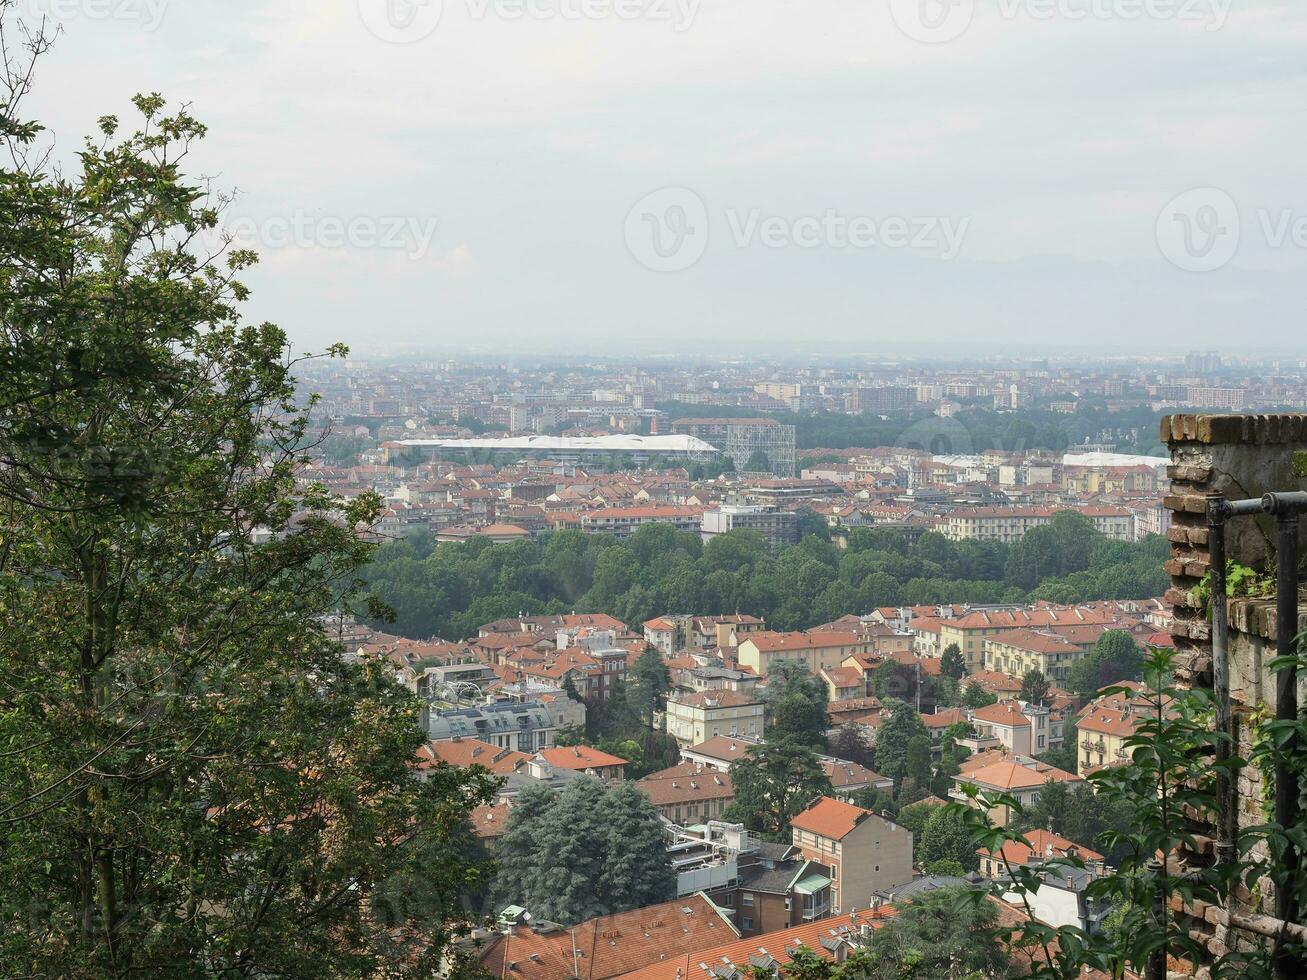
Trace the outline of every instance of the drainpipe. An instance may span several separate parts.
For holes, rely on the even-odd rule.
[[[1226,764],[1231,757],[1233,733],[1230,704],[1229,637],[1227,590],[1226,525],[1231,506],[1229,501],[1222,497],[1214,499],[1209,506],[1209,535],[1208,544],[1210,557],[1213,672],[1216,731],[1227,737],[1217,741],[1215,749],[1218,783],[1218,811],[1217,860],[1220,865],[1233,861],[1237,831],[1236,785]]]
[[[1264,511],[1275,516],[1277,524],[1277,658],[1292,658],[1297,655],[1298,613],[1298,543],[1299,517],[1307,508],[1307,492],[1267,493],[1263,499]],[[1299,774],[1282,756],[1275,768],[1275,820],[1285,830],[1297,824],[1299,804]],[[1277,673],[1276,715],[1277,721],[1296,721],[1298,716],[1297,667],[1292,665]],[[1278,890],[1276,898],[1277,918],[1296,923],[1299,914],[1292,893],[1292,877],[1289,887]],[[1297,868],[1299,854],[1290,842],[1283,858],[1284,868]],[[1277,968],[1281,976],[1299,975],[1293,972],[1294,965],[1277,956]],[[1284,756],[1289,755],[1296,746],[1296,738],[1286,743]]]

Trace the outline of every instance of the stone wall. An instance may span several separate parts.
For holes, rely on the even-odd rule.
[[[1307,448],[1307,415],[1173,415],[1162,419],[1161,436],[1171,449],[1171,492],[1164,502],[1173,515],[1170,558],[1166,566],[1173,585],[1167,595],[1175,610],[1172,632],[1178,651],[1176,675],[1180,686],[1212,687],[1211,624],[1205,604],[1193,594],[1210,567],[1207,505],[1212,495],[1236,499],[1255,498],[1272,491],[1307,489],[1307,480],[1295,474],[1293,454]],[[1251,750],[1257,717],[1274,712],[1275,680],[1266,666],[1275,656],[1275,599],[1232,599],[1228,605],[1231,630],[1229,652],[1232,711],[1237,731],[1237,754],[1246,758]],[[1260,517],[1236,519],[1227,525],[1227,557],[1240,564],[1274,574],[1274,518]],[[1216,956],[1249,940],[1226,929],[1221,909],[1190,909],[1190,927]],[[1244,827],[1265,822],[1264,782],[1258,770],[1249,766],[1239,777],[1238,821]],[[1243,890],[1236,893],[1235,907],[1241,912],[1268,912],[1268,895],[1254,896]],[[1188,855],[1192,863],[1202,863],[1212,859],[1209,839],[1199,839],[1205,853]],[[1300,545],[1307,556],[1307,523],[1300,528]],[[1299,617],[1307,626],[1307,614]]]

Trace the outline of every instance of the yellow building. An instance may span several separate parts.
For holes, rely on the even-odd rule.
[[[762,738],[764,726],[764,707],[753,695],[729,690],[710,690],[690,694],[670,695],[666,703],[665,730],[683,747],[698,744],[719,735]]]
[[[1091,647],[1074,643],[1057,634],[1030,630],[1013,630],[985,638],[982,645],[984,669],[1020,678],[1031,670],[1039,670],[1050,683],[1061,686],[1068,676],[1071,666],[1089,654]]]
[[[859,653],[866,654],[875,651],[875,640],[853,632],[829,631],[799,632],[760,631],[742,639],[737,649],[737,659],[740,664],[751,668],[762,676],[767,675],[773,664],[780,661],[796,661],[805,665],[816,676],[822,669],[832,669],[841,665],[845,659]]]

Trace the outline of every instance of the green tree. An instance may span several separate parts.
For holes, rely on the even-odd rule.
[[[1019,695],[1019,700],[1023,702],[1043,705],[1049,696],[1050,686],[1043,673],[1035,667],[1023,674],[1022,685]]]
[[[966,666],[959,647],[956,643],[950,643],[945,647],[941,660],[941,675],[958,681],[966,675]]]
[[[997,922],[997,907],[987,900],[984,892],[961,885],[928,892],[904,904],[894,918],[873,932],[867,955],[846,962],[843,976],[849,980],[871,980],[875,978],[983,978],[1008,976],[1011,969],[1005,947],[990,935]]]
[[[936,861],[947,860],[956,861],[969,871],[975,870],[979,865],[979,856],[969,828],[956,808],[945,806],[935,806],[923,825],[916,851],[918,865],[926,866]]]
[[[1121,682],[1138,680],[1142,669],[1143,656],[1132,635],[1121,631],[1107,631],[1100,636],[1089,656],[1084,658],[1073,665],[1068,675],[1068,684],[1073,691],[1084,698],[1093,699],[1102,688]]]
[[[755,450],[749,457],[744,467],[745,472],[762,473],[771,473],[771,464],[768,456],[763,450]]]
[[[877,731],[875,752],[876,770],[882,775],[895,780],[897,785],[912,774],[909,752],[911,740],[916,736],[929,736],[924,724],[915,710],[905,702],[891,699],[886,706],[889,710],[889,716]]]
[[[873,762],[873,753],[863,733],[863,727],[850,723],[839,727],[827,741],[827,753],[836,758],[854,762],[870,768]]]
[[[932,748],[930,736],[926,734],[917,734],[910,739],[907,746],[906,757],[907,776],[912,780],[915,786],[928,791],[931,789],[931,779],[933,770],[932,761]]]
[[[751,747],[745,757],[732,766],[731,775],[735,790],[735,799],[725,812],[724,819],[741,823],[771,840],[788,840],[790,820],[805,809],[817,798],[832,793],[830,781],[821,765],[819,755],[801,741],[782,739]]]
[[[769,668],[766,688],[762,696],[767,718],[769,737],[776,739],[795,739],[816,748],[823,748],[830,721],[827,706],[827,689],[824,683],[803,664],[796,661],[778,661]]]
[[[966,707],[974,709],[997,703],[997,696],[983,688],[978,683],[972,682],[966,686],[963,692],[963,702]]]
[[[595,778],[580,778],[570,781],[562,792],[534,789],[524,792],[496,849],[499,871],[494,882],[497,904],[521,904],[537,917],[569,925],[594,917],[669,900],[675,895],[675,880],[660,819],[650,803],[630,783],[611,789]]]
[[[632,705],[647,725],[652,725],[655,712],[663,709],[665,697],[671,687],[670,672],[658,651],[651,646],[646,646],[634,665],[628,690],[628,697]]]
[[[320,624],[355,599],[358,576],[373,550],[359,534],[380,512],[373,494],[347,502],[299,482],[313,398],[301,399],[283,331],[242,321],[243,274],[256,257],[239,249],[211,262],[192,242],[216,224],[217,205],[183,175],[181,163],[206,130],[184,110],[168,116],[158,95],[133,100],[143,122],[130,134],[111,116],[78,155],[79,173],[64,176],[45,168],[39,127],[20,120],[30,73],[8,60],[0,84],[0,125],[8,151],[0,175],[0,508],[6,516],[0,529],[0,815],[0,974],[8,976],[365,976],[400,955],[418,973],[435,967],[460,911],[452,902],[476,872],[458,846],[470,807],[489,798],[492,782],[480,774],[436,766],[415,779],[419,705],[379,663],[350,664]],[[428,879],[419,908],[373,902],[404,893],[414,875]],[[0,6],[7,58],[15,51],[8,3]]]

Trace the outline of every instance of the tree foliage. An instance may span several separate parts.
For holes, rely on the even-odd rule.
[[[736,797],[724,814],[725,819],[741,823],[770,840],[789,840],[790,820],[805,809],[818,797],[832,793],[830,782],[817,755],[806,743],[792,740],[775,740],[749,748],[745,758],[732,765],[731,774]]]
[[[503,616],[553,614],[574,611],[605,612],[634,624],[673,610],[715,615],[746,611],[764,618],[772,629],[801,629],[880,606],[949,602],[1006,602],[1026,600],[1031,591],[1008,578],[1007,546],[995,542],[951,541],[936,533],[925,534],[909,547],[897,533],[880,529],[855,528],[847,549],[837,551],[823,532],[806,534],[799,543],[771,553],[758,532],[739,529],[702,543],[698,535],[651,523],[622,540],[572,529],[510,544],[494,544],[484,540],[435,545],[422,535],[381,546],[366,574],[378,597],[394,611],[393,629],[406,636],[458,639],[475,634],[478,625]],[[1103,597],[1142,598],[1164,592],[1156,546],[1146,542],[1102,555],[1104,566],[1073,571],[1068,579],[1054,578],[1066,601]],[[1109,592],[1095,593],[1096,583],[1068,584],[1075,575],[1104,576],[1143,557],[1152,562],[1154,574],[1113,583]]]
[[[0,745],[0,972],[7,976],[312,976],[365,974],[385,961],[422,971],[437,960],[476,868],[463,848],[467,811],[491,792],[488,778],[438,766],[417,781],[411,763],[421,742],[417,702],[378,666],[346,663],[320,622],[351,597],[371,549],[356,533],[379,513],[372,494],[347,502],[296,481],[312,399],[301,400],[282,330],[241,320],[242,273],[256,258],[246,251],[207,256],[196,241],[216,224],[218,203],[185,178],[181,165],[205,128],[184,110],[168,115],[159,96],[138,96],[135,132],[108,116],[81,152],[79,174],[67,178],[45,170],[39,127],[19,120],[31,73],[7,59],[0,83],[0,130],[8,151],[0,179]],[[18,53],[7,3],[0,6],[6,59]],[[426,880],[419,900],[395,902],[415,875]]]
[[[560,794],[541,786],[523,792],[511,813],[509,828],[495,849],[499,867],[494,889],[498,906],[517,904],[526,908],[537,918],[569,925],[595,917],[667,901],[675,896],[676,879],[667,850],[667,839],[655,809],[630,782],[609,789],[599,780],[585,777],[572,780]]]

